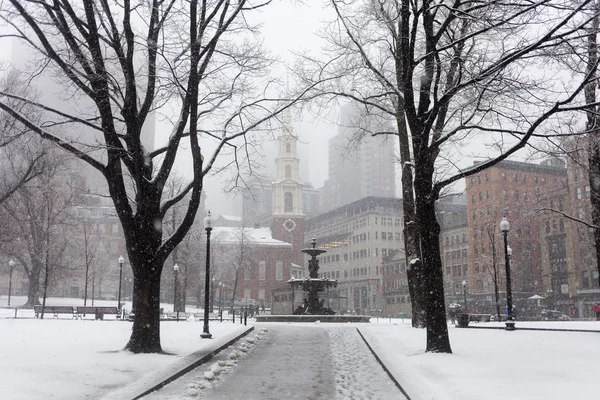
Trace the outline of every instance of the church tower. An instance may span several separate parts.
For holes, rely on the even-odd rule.
[[[278,138],[278,147],[276,161],[276,179],[272,186],[272,204],[273,210],[272,214],[271,227],[273,238],[290,243],[293,247],[293,253],[292,262],[302,267],[304,258],[300,250],[304,247],[304,220],[305,216],[303,212],[303,183],[300,179],[299,172],[299,164],[300,160],[297,151],[297,139],[294,134],[287,111],[284,116],[284,131]]]

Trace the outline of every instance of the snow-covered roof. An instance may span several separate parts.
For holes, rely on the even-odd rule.
[[[239,243],[243,233],[246,242],[264,245],[291,247],[292,245],[286,242],[278,240],[273,238],[270,228],[262,227],[264,228],[245,228],[243,229],[235,227],[214,227],[212,233],[213,240],[222,243]]]
[[[231,221],[241,222],[242,221],[242,217],[237,216],[225,215],[221,214],[220,217],[226,220]]]

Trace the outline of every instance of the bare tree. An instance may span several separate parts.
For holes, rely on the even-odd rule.
[[[49,287],[58,276],[60,270],[65,268],[65,253],[68,243],[66,232],[68,225],[72,224],[72,218],[69,212],[72,205],[72,197],[69,184],[69,175],[65,175],[66,163],[64,155],[60,156],[47,148],[45,158],[54,156],[52,160],[44,160],[45,168],[43,174],[29,181],[26,185],[22,186],[9,198],[3,203],[3,208],[10,217],[9,223],[14,227],[11,238],[4,246],[19,261],[19,265],[23,267],[29,281],[28,298],[25,306],[31,307],[39,303],[40,295],[45,298]]]
[[[491,223],[487,225],[486,229],[490,246],[491,258],[491,262],[488,266],[488,270],[492,278],[493,286],[494,284],[495,301],[497,317],[499,321],[501,316],[499,301],[499,295],[498,272],[497,254],[496,241],[496,230],[494,224]]]
[[[134,308],[136,312],[131,336],[125,348],[135,353],[161,352],[159,321],[160,279],[165,260],[186,235],[193,223],[199,206],[204,177],[215,167],[219,154],[226,152],[233,167],[243,161],[267,123],[292,103],[287,99],[268,97],[278,89],[265,74],[271,61],[257,40],[257,29],[249,23],[251,14],[271,1],[178,1],[166,0],[110,2],[105,0],[49,2],[10,0],[3,4],[0,17],[14,29],[12,36],[39,54],[43,67],[61,79],[64,90],[84,108],[83,113],[70,113],[7,91],[1,92],[0,108],[36,133],[79,158],[100,173],[106,183],[122,226],[134,278]],[[142,142],[143,128],[160,106],[165,106],[162,116],[172,127],[166,146],[150,151]],[[163,190],[184,145],[189,148],[193,177],[178,194],[168,197]],[[8,103],[8,99],[18,99],[43,109],[52,117],[43,125],[34,123]],[[189,195],[178,229],[167,238],[163,237],[163,221],[169,209]],[[73,140],[66,132],[69,128],[91,133],[86,139]],[[52,134],[45,126],[58,127],[58,133]],[[130,178],[132,188],[125,184]]]
[[[430,352],[451,352],[445,315],[442,268],[439,247],[439,225],[435,217],[435,203],[444,188],[503,160],[525,146],[531,138],[550,130],[556,132],[563,129],[559,116],[583,110],[582,93],[587,84],[594,80],[597,64],[594,59],[587,72],[565,82],[560,75],[561,67],[553,60],[566,54],[583,57],[587,54],[579,47],[569,45],[593,26],[593,13],[587,13],[595,1],[566,2],[561,0],[539,1],[497,1],[475,2],[468,0],[417,1],[405,0],[329,0],[338,17],[325,30],[330,44],[325,61],[309,56],[304,57],[303,69],[298,69],[307,82],[327,81],[320,88],[322,94],[337,97],[341,96],[361,104],[366,112],[395,122],[395,130],[368,133],[374,135],[391,134],[399,137],[402,172],[406,250],[415,278],[409,280],[412,295],[419,292],[417,312],[423,307],[426,312],[427,341],[426,350]],[[451,158],[473,156],[464,152],[470,142],[485,143],[490,150],[482,154],[485,161],[469,168]]]
[[[2,155],[0,164],[5,172],[0,178],[0,204],[3,202],[22,186],[42,173],[44,166],[42,162],[44,155],[44,148],[31,143],[31,131],[3,110],[0,114],[0,151]],[[23,94],[25,86],[16,70],[10,69],[0,83],[1,90]],[[30,106],[18,101],[11,101],[11,107],[17,109],[31,120],[39,120],[39,114]]]

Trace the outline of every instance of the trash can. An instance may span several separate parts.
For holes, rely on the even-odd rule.
[[[458,315],[458,327],[465,328],[467,328],[469,323],[470,315],[467,313],[462,313]]]

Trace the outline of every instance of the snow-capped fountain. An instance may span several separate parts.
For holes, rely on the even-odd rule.
[[[339,281],[326,278],[319,278],[318,274],[319,266],[318,256],[326,252],[326,250],[316,248],[317,241],[314,237],[311,242],[312,247],[300,251],[311,256],[308,267],[309,273],[309,277],[305,279],[298,279],[292,278],[287,282],[295,289],[299,287],[304,291],[308,293],[306,298],[303,303],[294,312],[295,315],[301,315],[305,314],[314,315],[333,315],[334,313],[330,308],[324,306],[324,300],[319,299],[319,292],[332,287],[337,287]]]
[[[318,273],[319,265],[318,256],[326,252],[326,250],[316,248],[317,243],[314,237],[311,242],[312,247],[300,251],[311,256],[308,267],[309,271],[309,277],[300,279],[292,278],[286,282],[292,287],[292,299],[295,297],[296,289],[301,288],[298,292],[307,294],[301,305],[294,309],[293,315],[279,313],[271,315],[263,314],[256,316],[256,322],[337,322],[341,323],[354,322],[368,323],[371,318],[367,315],[342,315],[336,314],[328,307],[324,306],[325,300],[319,299],[319,293],[327,289],[337,287],[339,281],[332,279],[324,278],[320,278]],[[292,300],[292,306],[295,304]]]

